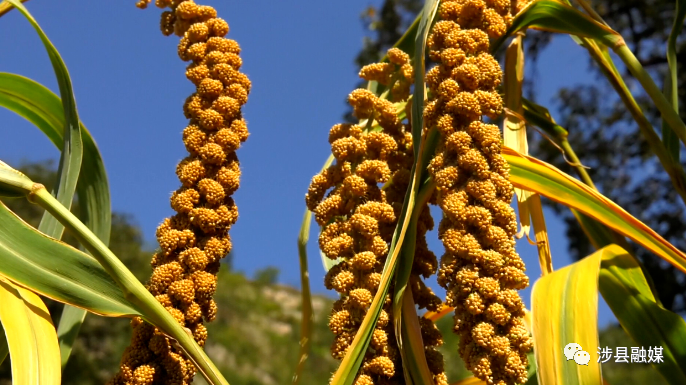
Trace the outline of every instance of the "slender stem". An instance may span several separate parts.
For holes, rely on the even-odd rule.
[[[302,310],[300,345],[299,359],[292,380],[292,384],[297,384],[302,374],[311,343],[311,337],[312,325],[314,322],[314,317],[311,298],[308,268],[307,247],[312,213],[306,208],[298,240],[298,248],[300,267],[301,288]]]
[[[612,47],[614,52],[618,55],[632,74],[639,81],[662,115],[662,117],[669,125],[682,142],[686,144],[686,126],[670,103],[665,97],[652,78],[643,67],[630,49],[624,44],[619,44]]]
[[[565,138],[561,140],[560,145],[564,151],[571,161],[575,164],[574,167],[579,175],[579,176],[584,183],[596,190],[597,189],[594,183],[585,168],[581,165],[580,160],[572,148],[568,140]]]
[[[150,323],[157,327],[179,343],[182,349],[195,364],[208,382],[215,385],[229,385],[216,367],[191,336],[152,295],[111,251],[82,223],[68,210],[62,205],[41,185],[35,184],[36,188],[32,189],[29,198],[49,212],[64,225],[104,268],[122,290],[125,297],[140,310],[143,318]]]
[[[582,37],[583,44],[587,49],[592,57],[600,66],[601,70],[617,93],[629,112],[637,123],[640,131],[652,150],[658,158],[663,167],[669,176],[673,185],[683,201],[686,203],[686,173],[679,163],[670,155],[667,149],[629,90],[621,76],[617,73],[616,69],[608,57],[604,56],[599,47],[591,40]],[[675,112],[659,90],[657,92],[667,105],[670,111]],[[683,126],[683,123],[677,114],[677,119]],[[627,50],[626,46],[622,46]],[[648,79],[652,80],[648,75]]]
[[[558,140],[565,153],[575,165],[574,167],[582,180],[585,184],[597,191],[598,190],[585,168],[581,165],[580,160],[568,141],[566,135],[560,135]],[[631,249],[625,237],[600,223],[598,225],[605,227],[615,243],[619,245],[633,255],[630,251]],[[585,216],[586,215],[578,211],[578,215]]]

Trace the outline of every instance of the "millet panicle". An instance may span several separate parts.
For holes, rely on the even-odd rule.
[[[426,80],[431,96],[424,110],[424,117],[428,127],[436,126],[441,136],[438,149],[429,166],[429,171],[437,185],[436,200],[445,215],[439,225],[439,237],[446,248],[440,262],[438,281],[447,291],[447,305],[455,307],[455,330],[460,336],[460,353],[470,371],[489,384],[501,385],[523,383],[527,380],[527,352],[532,348],[532,342],[522,320],[524,307],[518,292],[529,284],[524,265],[514,248],[514,237],[517,227],[515,212],[510,206],[513,190],[509,178],[509,166],[501,154],[501,135],[498,127],[481,121],[483,115],[494,118],[502,112],[502,102],[496,88],[501,82],[502,73],[499,64],[489,52],[490,39],[502,36],[512,21],[510,0],[442,0],[439,6],[439,19],[433,27],[427,43],[430,58],[438,64],[427,72]]]
[[[336,359],[343,359],[378,289],[389,246],[406,193],[413,159],[411,129],[399,119],[395,104],[364,89],[357,89],[350,94],[348,100],[357,118],[363,121],[375,120],[382,130],[367,130],[360,124],[337,124],[330,131],[329,140],[336,162],[313,179],[305,201],[322,229],[319,239],[320,248],[326,256],[339,262],[327,274],[325,280],[326,287],[337,291],[341,297],[334,305],[329,321],[329,327],[336,336],[330,352]],[[390,293],[385,302],[371,340],[369,352],[365,357],[355,385],[388,384],[404,384],[403,371],[392,322],[392,301]],[[408,55],[397,48],[388,51],[389,62],[372,64],[362,68],[359,76],[368,81],[374,80],[391,89],[392,101],[407,101],[413,77]],[[412,292],[420,307],[435,309],[441,302],[419,277],[434,274],[438,259],[426,248],[425,232],[434,225],[427,207],[421,218],[421,227],[417,239],[417,256],[410,281]],[[421,324],[429,362],[437,385],[446,384],[442,356],[434,349],[442,343],[441,335],[431,321],[423,320]]]
[[[162,13],[160,26],[164,35],[176,34],[181,37],[177,52],[182,60],[191,62],[186,71],[186,76],[196,87],[196,91],[184,102],[183,111],[190,124],[183,130],[183,141],[189,154],[175,169],[182,186],[171,197],[171,207],[177,213],[159,225],[156,233],[160,248],[152,258],[153,273],[146,287],[182,326],[188,329],[200,346],[204,346],[208,331],[202,323],[212,321],[217,315],[217,306],[212,298],[215,291],[220,261],[231,249],[231,241],[228,233],[238,216],[237,208],[231,196],[239,186],[240,168],[235,152],[248,137],[248,131],[240,109],[247,100],[251,84],[246,75],[239,71],[241,64],[239,45],[235,41],[224,38],[229,29],[227,22],[218,17],[214,8],[195,4],[192,0],[156,0],[155,5],[166,10]],[[135,317],[131,322],[133,334],[130,346],[125,350],[118,373],[109,383],[115,385],[190,384],[195,374],[195,366],[159,330]],[[144,9],[151,0],[141,0],[137,5]]]

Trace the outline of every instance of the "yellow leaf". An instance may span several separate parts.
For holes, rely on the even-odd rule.
[[[506,113],[503,124],[503,139],[505,145],[514,149],[523,154],[528,154],[528,146],[525,121],[522,117],[523,112],[522,103],[522,88],[524,73],[524,57],[522,47],[522,36],[520,35],[513,39],[507,50],[505,62],[504,79],[504,84],[505,96],[504,101]],[[527,200],[531,193],[521,189],[515,188],[517,199],[521,228],[517,235],[517,239],[526,235],[528,239],[531,225],[530,223],[529,208],[527,204]]]
[[[628,237],[655,254],[672,264],[681,271],[686,273],[686,255],[650,228],[603,195],[551,165],[537,159],[523,155],[507,147],[503,147],[503,155],[511,167],[510,180],[514,186],[536,192],[554,201],[579,211],[591,217],[624,236]]]
[[[34,293],[11,283],[0,277],[0,320],[5,331],[10,353],[12,372],[12,379],[14,384],[48,385],[59,385],[61,381],[61,363],[57,335],[48,311],[42,300]]]
[[[539,385],[585,385],[602,384],[601,368],[597,361],[598,337],[597,323],[598,311],[598,277],[601,259],[609,247],[601,250],[573,264],[551,273],[537,280],[532,289],[532,318],[533,336],[535,343],[534,353],[536,358],[538,381]],[[577,344],[576,348],[568,344]]]
[[[537,248],[539,256],[539,262],[543,276],[553,271],[552,260],[547,233],[547,229],[539,194],[533,194],[528,198],[527,203],[532,220],[534,229]]]

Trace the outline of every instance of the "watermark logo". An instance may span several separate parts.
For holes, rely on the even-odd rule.
[[[579,365],[584,365],[588,366],[588,364],[590,360],[590,355],[588,352],[581,350],[582,351],[577,351],[574,356],[574,361]]]
[[[602,348],[598,347],[597,354],[598,356],[597,363],[605,363],[609,361],[614,357],[614,363],[654,363],[658,364],[664,362],[663,354],[664,350],[661,346],[650,347],[646,348],[642,347],[631,347],[630,350],[626,347],[617,347],[613,356],[613,349],[609,347]],[[591,359],[590,354],[584,350],[578,343],[568,343],[563,350],[567,361],[572,360],[578,365],[588,365]]]
[[[646,349],[642,346],[640,347],[631,347],[630,354],[627,347],[617,347],[615,352],[614,359],[614,363],[660,363],[664,362],[663,355],[663,347],[649,347]],[[602,348],[598,347],[598,358],[597,362],[601,363],[605,363],[613,358],[613,349],[608,347]]]
[[[582,348],[579,344],[575,343],[570,343],[565,346],[564,350],[564,354],[567,360],[568,361],[574,359],[576,352],[584,350]]]
[[[588,362],[590,361],[590,354],[584,350],[579,344],[575,343],[570,343],[565,346],[563,351],[567,361],[572,360],[579,365],[584,365],[588,366]]]

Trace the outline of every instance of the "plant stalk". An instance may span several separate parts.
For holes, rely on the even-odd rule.
[[[180,347],[194,363],[208,382],[214,385],[229,385],[216,367],[192,337],[151,294],[113,253],[82,223],[68,210],[62,205],[40,184],[35,184],[28,196],[30,201],[38,204],[51,214],[70,231],[77,239],[98,261],[123,291],[125,297],[140,310],[144,319],[160,329],[171,338],[179,343]]]
[[[652,78],[643,67],[630,49],[624,44],[617,44],[611,47],[615,53],[619,56],[633,76],[639,81],[662,115],[662,117],[669,125],[682,142],[686,145],[686,126],[670,103],[654,82]]]

